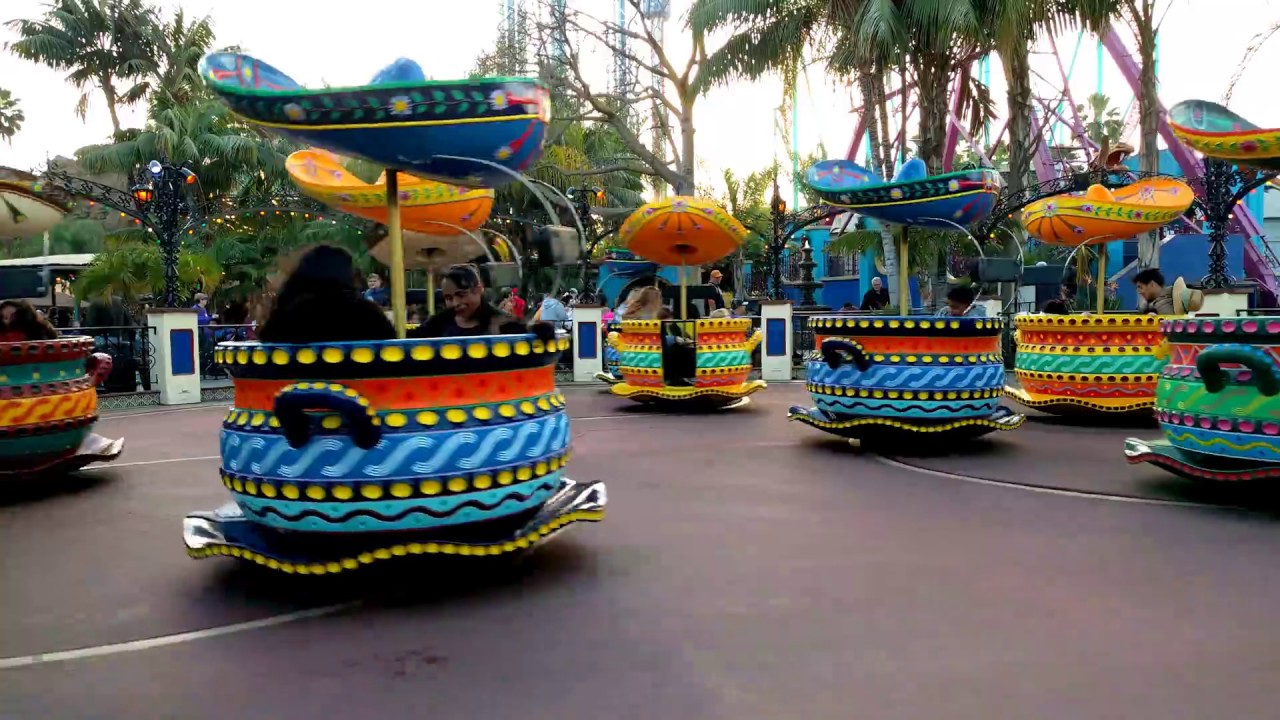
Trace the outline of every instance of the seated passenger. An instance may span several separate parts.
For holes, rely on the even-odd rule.
[[[0,304],[0,342],[20,342],[58,339],[59,334],[52,324],[26,300],[8,300]]]
[[[656,286],[647,286],[632,291],[625,303],[625,309],[621,313],[621,320],[625,321],[638,320],[648,320],[659,319],[659,314],[664,310],[661,292]]]
[[[950,290],[946,297],[946,305],[938,311],[937,316],[964,317],[986,317],[986,308],[976,303],[976,296],[973,289],[968,287],[955,287]]]
[[[359,287],[359,277],[350,254],[341,248],[320,245],[304,252],[277,292],[267,317],[257,331],[257,338],[264,343],[282,343],[303,344],[329,342],[386,340],[395,338],[395,330],[378,305],[364,298]]]
[[[408,335],[417,338],[428,338],[533,333],[544,341],[554,338],[555,330],[549,323],[535,322],[527,326],[521,321],[495,308],[484,299],[484,287],[477,268],[473,265],[454,265],[445,272],[441,285],[445,308],[430,317]]]
[[[693,379],[696,374],[696,345],[682,327],[685,323],[681,321],[673,321],[674,315],[667,307],[661,307],[656,319],[663,321],[663,363],[664,385],[675,387],[687,387],[695,384]]]
[[[711,312],[708,317],[710,319],[726,319],[732,317],[728,308],[719,308]]]

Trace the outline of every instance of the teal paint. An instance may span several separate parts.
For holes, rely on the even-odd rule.
[[[793,210],[798,209],[800,189],[798,145],[798,82],[796,82],[792,92],[792,136],[791,140],[793,201],[791,206]]]
[[[1076,65],[1082,45],[1084,37],[1084,32],[1080,31],[1077,35],[1077,39],[1072,54],[1070,62],[1067,68],[1066,83],[1068,88]],[[1058,145],[1058,131],[1062,124],[1061,121],[1057,120],[1055,114],[1051,127],[1051,144]],[[1064,104],[1065,100],[1060,100],[1057,105],[1057,110],[1058,114],[1062,114],[1064,110]]]
[[[1096,85],[1095,92],[1098,94],[1103,94],[1104,85],[1103,76],[1103,55],[1104,47],[1100,38],[1097,43],[1096,52]]]

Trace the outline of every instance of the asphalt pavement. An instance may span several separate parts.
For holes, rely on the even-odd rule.
[[[940,454],[923,442],[909,457],[883,458],[785,420],[786,407],[806,400],[802,385],[782,384],[758,393],[748,407],[716,415],[660,415],[588,388],[566,389],[575,445],[570,477],[609,482],[609,514],[603,523],[579,525],[520,561],[453,559],[319,578],[273,575],[222,557],[194,562],[182,550],[181,517],[226,501],[217,473],[217,427],[225,408],[204,407],[109,415],[97,431],[127,439],[119,462],[60,481],[0,488],[0,718],[68,719],[517,718],[838,719],[1262,718],[1274,716],[1280,633],[1274,618],[1280,601],[1280,526],[1270,490],[1197,485],[1123,460],[1124,437],[1158,437],[1158,429],[1066,425],[1038,416],[1019,429]]]

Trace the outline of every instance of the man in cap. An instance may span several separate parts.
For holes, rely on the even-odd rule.
[[[714,268],[709,275],[709,279],[708,286],[715,290],[711,302],[715,305],[714,309],[720,309],[725,307],[725,302],[720,285],[723,277],[722,271]]]

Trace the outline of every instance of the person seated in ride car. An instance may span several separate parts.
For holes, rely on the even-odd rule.
[[[267,316],[257,330],[257,339],[264,343],[280,343],[303,344],[324,342],[393,340],[396,331],[378,305],[364,298],[359,287],[359,277],[350,254],[345,249],[320,244],[303,252],[277,292]]]
[[[937,316],[966,317],[986,317],[986,308],[976,303],[976,294],[972,288],[959,286],[948,291],[946,298],[946,305],[938,311]]]
[[[454,265],[446,270],[441,284],[445,308],[437,312],[410,333],[410,337],[429,338],[533,333],[546,342],[555,338],[555,329],[546,322],[534,322],[528,325],[486,302],[484,298],[484,287],[478,269],[473,265]]]
[[[26,300],[9,300],[0,303],[0,342],[21,342],[58,339],[59,334],[52,324]]]

